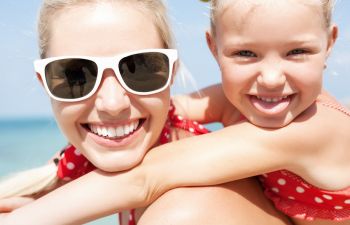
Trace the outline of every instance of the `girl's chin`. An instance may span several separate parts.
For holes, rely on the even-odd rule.
[[[264,117],[259,116],[254,118],[254,115],[251,119],[250,122],[259,127],[268,128],[281,128],[289,124],[293,119],[294,118],[289,118],[288,115],[284,115],[286,116],[270,118]]]

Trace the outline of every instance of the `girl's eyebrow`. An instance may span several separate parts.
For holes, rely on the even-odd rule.
[[[318,43],[320,39],[318,37],[311,35],[306,36],[293,38],[292,37],[289,41],[288,39],[282,42],[281,41],[281,45],[302,45]],[[238,47],[242,46],[242,47],[247,46],[251,46],[253,47],[262,44],[264,44],[264,41],[260,40],[256,40],[252,39],[250,40],[246,40],[246,38],[233,38],[226,41],[227,45],[232,46]]]

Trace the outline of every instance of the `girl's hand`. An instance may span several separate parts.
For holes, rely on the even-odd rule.
[[[19,208],[30,203],[34,201],[34,198],[28,197],[10,197],[12,198],[0,199],[0,210],[1,216],[0,218],[3,218],[3,213],[7,213]],[[0,224],[2,224],[1,222]]]

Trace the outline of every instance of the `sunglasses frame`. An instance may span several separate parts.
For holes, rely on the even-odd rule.
[[[177,49],[142,49],[144,50],[133,51],[116,55],[112,57],[101,57],[79,56],[67,56],[51,57],[34,61],[34,67],[35,71],[40,77],[43,82],[46,91],[52,99],[63,102],[76,102],[84,100],[90,97],[95,94],[100,84],[102,79],[103,73],[107,68],[113,69],[118,81],[124,89],[128,92],[132,94],[139,95],[150,95],[161,92],[166,89],[169,85],[172,79],[173,71],[174,64],[178,57]],[[78,98],[71,99],[61,98],[54,95],[52,93],[49,89],[46,80],[45,71],[45,67],[50,63],[57,60],[66,59],[84,59],[92,61],[97,64],[97,75],[95,83],[93,89],[86,95],[82,97]],[[167,56],[169,60],[169,74],[168,79],[164,86],[158,89],[152,91],[144,92],[140,92],[133,90],[127,86],[119,72],[119,62],[124,58],[135,54],[139,54],[141,53],[161,53]]]

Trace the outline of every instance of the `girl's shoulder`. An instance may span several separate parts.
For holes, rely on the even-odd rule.
[[[350,116],[350,112],[349,108],[348,108],[341,103],[334,97],[325,91],[323,91],[321,95],[319,95],[316,101],[317,104],[328,108],[334,109],[348,116]]]

